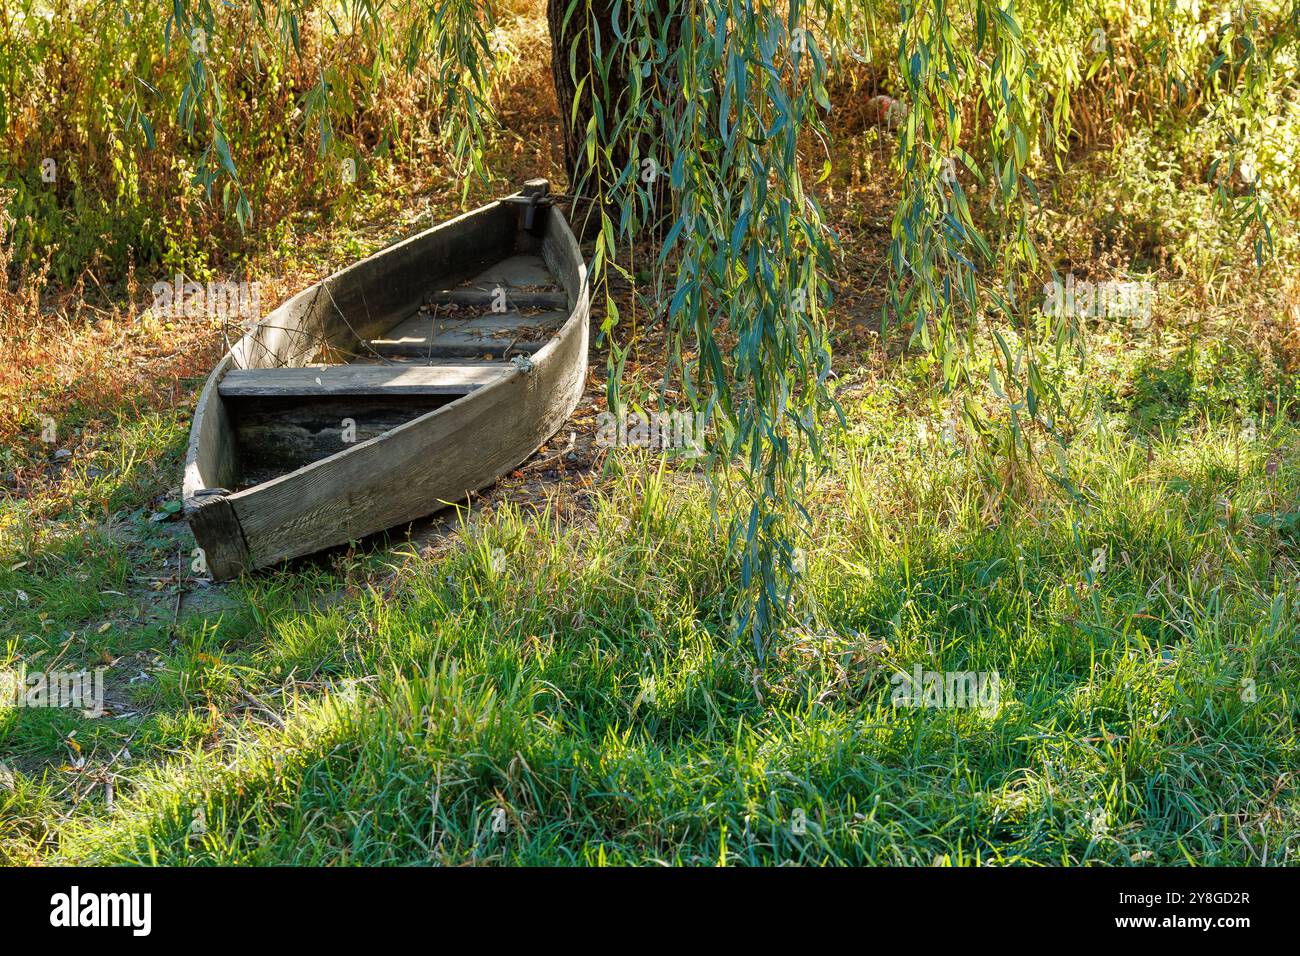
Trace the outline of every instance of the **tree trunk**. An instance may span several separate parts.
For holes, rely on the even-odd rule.
[[[611,0],[548,0],[547,12],[552,48],[552,69],[563,134],[566,171],[571,192],[579,192],[587,127],[593,115],[593,101],[598,92],[589,80],[584,88],[581,102],[573,108],[578,86],[594,56],[589,40],[589,23],[598,29],[604,51],[608,56],[609,44],[613,42]],[[626,94],[627,80],[615,70],[611,70],[609,82],[611,93],[621,97]],[[564,19],[571,3],[575,7],[566,25]],[[611,116],[609,109],[614,104],[604,103],[607,118]],[[573,62],[577,80],[571,71],[570,63],[575,54]]]
[[[614,0],[548,0],[547,13],[552,46],[552,71],[560,114],[569,187],[572,193],[596,199],[598,185],[590,174],[585,155],[587,130],[594,113],[594,103],[599,96],[606,129],[617,127],[619,115],[628,105],[629,87],[627,75],[618,61],[610,64],[607,91],[597,75],[587,81],[575,109],[575,98],[582,79],[594,66],[594,53],[590,39],[593,30],[598,32],[602,56],[610,58],[616,42],[612,21]],[[662,138],[651,134],[642,137],[638,151],[639,157],[654,159],[659,168],[649,187],[655,192],[655,207],[660,213],[658,221],[645,223],[650,228],[662,227],[663,219],[671,210],[671,198],[666,170],[670,160],[661,152],[668,147]],[[632,156],[631,143],[621,140],[611,144],[611,160],[616,173],[624,169]],[[671,0],[641,0],[656,4],[659,16],[670,16]],[[571,3],[575,8],[566,25],[565,18]],[[677,37],[676,28],[670,32],[670,42]]]

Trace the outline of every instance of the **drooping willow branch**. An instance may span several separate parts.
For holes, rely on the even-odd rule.
[[[800,170],[801,139],[821,125],[816,106],[826,106],[825,63],[802,0],[780,7],[734,0],[666,0],[656,3],[612,3],[603,25],[584,0],[571,0],[566,15],[583,48],[602,55],[572,64],[574,86],[597,102],[585,131],[576,188],[600,198],[595,262],[617,269],[615,254],[651,229],[659,239],[652,270],[668,338],[668,375],[680,371],[685,394],[711,425],[710,464],[714,475],[738,461],[739,504],[728,535],[740,567],[740,597],[735,626],[750,636],[761,656],[774,629],[787,620],[798,581],[797,541],[808,516],[804,504],[809,450],[816,461],[821,442],[820,420],[831,404],[825,385],[831,367],[822,316],[830,241],[818,204],[806,190]],[[620,371],[629,344],[618,339],[618,312],[609,294],[604,332],[611,335],[610,408],[621,408]]]
[[[350,76],[327,57],[326,37],[354,39],[347,49],[363,49],[369,57],[365,73],[377,88],[395,67],[422,79],[433,100],[438,133],[461,172],[465,190],[472,174],[484,179],[483,147],[495,121],[489,100],[495,55],[490,37],[495,23],[493,4],[467,0],[338,0],[330,5],[301,0],[271,3],[255,0],[248,15],[208,0],[173,0],[166,26],[167,49],[178,46],[187,65],[188,76],[177,106],[178,125],[189,135],[208,142],[197,166],[196,181],[209,195],[219,178],[229,180],[222,201],[245,227],[253,212],[241,186],[223,122],[224,93],[207,61],[216,44],[231,42],[229,30],[241,16],[251,16],[251,31],[260,38],[247,52],[250,56],[297,57],[313,64],[317,80],[302,102],[302,129],[316,132],[322,159],[334,144],[334,121],[340,89]],[[309,23],[319,48],[313,53],[304,48]]]
[[[736,622],[762,652],[774,630],[789,618],[800,583],[798,543],[806,522],[807,467],[821,460],[823,426],[834,406],[826,387],[830,366],[824,318],[834,243],[802,172],[825,129],[827,75],[846,63],[871,61],[899,99],[887,320],[938,359],[939,387],[954,399],[984,451],[977,461],[995,485],[994,455],[1029,460],[1048,447],[1066,486],[1062,400],[1047,359],[1082,353],[1079,323],[1039,312],[1034,286],[1054,264],[1043,262],[1034,229],[1038,176],[1065,166],[1081,95],[1109,95],[1116,117],[1126,109],[1219,111],[1224,167],[1210,169],[1223,202],[1263,258],[1275,232],[1278,173],[1254,155],[1267,147],[1262,131],[1295,81],[1296,0],[1270,0],[1243,10],[1226,3],[1213,34],[1214,56],[1184,28],[1203,14],[1155,0],[1144,13],[1125,0],[1084,4],[1071,0],[787,0],[550,0],[560,109],[573,120],[566,144],[576,191],[596,199],[593,272],[603,297],[611,356],[609,406],[618,412],[624,360],[632,343],[604,275],[623,266],[628,249],[648,236],[655,245],[650,281],[668,336],[668,371],[711,422],[710,475],[735,482],[740,495],[729,536],[742,574]],[[197,179],[208,190],[225,178],[224,198],[242,223],[251,213],[222,123],[223,91],[193,35],[196,29],[216,38],[232,17],[245,16],[259,37],[252,55],[316,58],[318,81],[303,103],[303,126],[330,149],[342,74],[324,49],[307,50],[303,35],[356,38],[369,59],[364,75],[379,85],[394,66],[425,79],[439,133],[464,173],[483,172],[483,147],[491,129],[492,5],[468,0],[340,0],[335,4],[257,1],[246,15],[205,0],[174,0],[167,36],[182,48],[187,80],[176,109],[180,126],[205,147]],[[129,111],[147,126],[147,108]]]

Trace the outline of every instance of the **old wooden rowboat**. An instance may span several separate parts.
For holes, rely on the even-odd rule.
[[[244,335],[215,367],[201,394],[192,427],[183,483],[184,508],[207,568],[215,580],[357,539],[425,516],[487,485],[519,464],[558,430],[579,401],[585,379],[590,301],[587,273],[578,244],[559,208],[548,204],[546,181],[534,180],[519,194],[491,203],[374,254],[292,297]]]

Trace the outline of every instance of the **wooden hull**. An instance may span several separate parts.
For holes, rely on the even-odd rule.
[[[522,462],[569,418],[584,389],[591,298],[585,266],[576,240],[558,209],[541,206],[530,212],[534,228],[521,229],[526,210],[519,202],[498,201],[392,246],[294,296],[245,335],[218,364],[202,392],[192,428],[184,481],[185,509],[210,573],[216,580],[351,541],[423,517],[486,486]],[[569,313],[555,335],[523,361],[502,363],[468,394],[350,447],[245,490],[222,493],[234,483],[237,453],[235,433],[220,385],[230,370],[304,366],[325,340],[332,344],[380,335],[406,314],[440,276],[463,275],[510,254],[522,243],[532,243],[565,294]]]

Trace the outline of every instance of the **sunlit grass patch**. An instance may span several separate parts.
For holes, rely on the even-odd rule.
[[[1300,493],[1294,459],[1271,469],[1269,447],[1295,447],[1295,429],[1281,425],[1252,446],[1230,427],[1157,439],[1144,450],[1119,431],[1081,446],[1076,461],[1081,501],[1067,508],[1052,500],[999,525],[953,498],[942,521],[879,506],[855,437],[808,548],[807,575],[821,618],[778,642],[763,668],[729,637],[724,558],[711,535],[707,488],[633,461],[595,501],[592,520],[567,526],[505,506],[461,529],[459,546],[435,557],[394,554],[384,575],[353,584],[312,571],[250,578],[233,613],[187,621],[142,698],[150,709],[139,762],[126,768],[114,811],[96,794],[59,827],[58,860],[99,862],[580,863],[1285,862],[1294,853],[1295,832],[1284,827],[1262,840],[1256,822],[1287,820],[1286,767],[1294,760],[1295,556],[1278,530],[1247,520]],[[999,698],[991,708],[899,705],[897,674],[998,673]],[[929,449],[891,449],[893,482],[915,482],[936,466]],[[846,510],[841,487],[857,496]]]
[[[1245,265],[1251,254],[1215,212],[1211,187],[1176,169],[1170,149],[1202,161],[1192,134],[1133,121],[1130,135],[1080,158],[1045,195],[1037,226],[1055,263],[1096,279],[1159,283],[1152,322],[1090,325],[1088,363],[1043,353],[1077,410],[1061,475],[1047,448],[1034,467],[981,473],[961,415],[931,388],[942,364],[906,349],[906,335],[874,338],[893,183],[887,170],[895,132],[877,127],[832,144],[836,166],[821,198],[846,231],[834,319],[844,325],[835,383],[848,422],[808,497],[813,529],[799,544],[807,614],[773,639],[763,660],[733,638],[738,568],[718,530],[737,503],[722,492],[717,526],[708,487],[694,467],[635,452],[612,455],[603,473],[548,486],[554,498],[534,508],[491,500],[428,549],[401,533],[214,586],[198,582],[187,561],[193,542],[173,511],[194,395],[222,346],[216,322],[164,323],[130,293],[106,316],[78,291],[6,328],[10,375],[0,370],[0,460],[0,665],[109,667],[112,713],[95,719],[67,709],[0,707],[0,862],[344,864],[1295,863],[1300,800],[1293,778],[1300,621],[1300,390],[1284,349],[1293,237],[1279,234],[1281,267],[1257,275]],[[238,118],[253,154],[274,159],[258,171],[267,211],[249,248],[232,253],[214,220],[170,208],[152,266],[263,276],[269,301],[458,209],[461,183],[427,164],[429,142],[400,143],[365,167],[359,189],[343,194],[332,157],[292,184],[275,126],[244,110]],[[500,107],[510,126],[493,136],[493,182],[472,184],[469,202],[511,190],[526,176],[559,173],[558,107],[536,90],[548,71],[537,17],[505,33]],[[654,397],[662,370],[649,360],[630,370],[626,393]],[[999,422],[1008,404],[972,388]],[[57,440],[41,439],[41,415],[57,419]],[[168,196],[193,170],[169,169]]]

